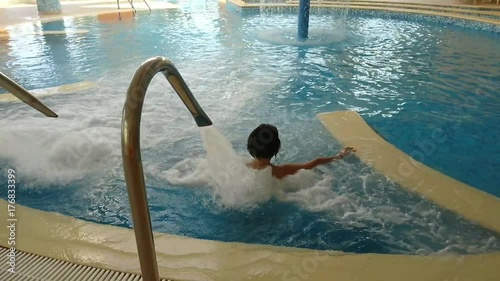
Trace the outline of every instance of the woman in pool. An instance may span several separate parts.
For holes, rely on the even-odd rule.
[[[335,160],[341,159],[345,156],[356,150],[348,146],[336,155],[331,157],[317,158],[308,162],[300,164],[294,164],[274,165],[270,163],[271,159],[278,153],[281,145],[277,128],[275,126],[267,124],[262,124],[255,128],[248,137],[247,146],[248,151],[254,159],[254,160],[246,165],[254,169],[264,169],[270,166],[272,169],[272,174],[276,179],[281,179],[289,175],[293,175],[302,169],[312,169],[319,165],[329,163]]]

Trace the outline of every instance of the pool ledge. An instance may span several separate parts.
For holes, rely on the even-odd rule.
[[[387,142],[372,129],[361,117],[356,111],[339,111],[335,112],[318,114],[318,118],[332,135],[344,145],[353,147],[357,149],[356,156],[375,170],[410,191],[418,193],[429,200],[491,230],[500,233],[500,220],[498,216],[500,212],[500,200],[494,196],[464,184],[424,165]]]
[[[364,15],[391,16],[399,15],[403,18],[408,18],[408,16],[427,17],[427,19],[439,19],[438,22],[475,22],[481,25],[486,25],[490,29],[497,32],[500,27],[499,10],[494,7],[487,7],[495,18],[490,18],[481,16],[485,12],[473,12],[473,8],[477,8],[476,6],[464,5],[454,5],[443,7],[433,4],[425,4],[415,5],[415,2],[394,2],[372,1],[351,1],[347,3],[333,0],[331,1],[311,1],[311,8],[317,8],[327,11],[342,8],[349,7],[349,13]],[[278,8],[290,11],[298,9],[298,0],[284,1],[286,0],[270,3],[247,3],[243,0],[226,0],[226,6],[229,9],[241,14],[250,13],[261,13],[260,8]],[[461,8],[470,10],[468,12],[461,10]]]
[[[97,87],[97,83],[90,81],[83,81],[75,83],[66,84],[54,87],[39,89],[29,90],[29,92],[37,98],[61,94],[69,94],[87,90],[93,88]],[[5,102],[20,102],[22,101],[10,93],[0,94],[0,103]]]
[[[426,280],[430,281],[457,280],[497,281],[500,258],[500,252],[480,255],[450,256],[415,256],[368,254],[347,254],[339,252],[309,250],[292,248],[201,240],[159,233],[155,233],[155,241],[160,272],[161,277],[176,280],[274,280],[318,280],[401,281]],[[85,265],[131,273],[140,273],[133,231],[129,229],[92,223],[54,213],[36,210],[16,204],[15,213],[15,246],[18,250]],[[7,224],[7,201],[0,200],[0,220]],[[22,272],[29,269],[30,263],[21,263],[15,270],[22,280]],[[7,235],[0,235],[0,246],[9,247]]]

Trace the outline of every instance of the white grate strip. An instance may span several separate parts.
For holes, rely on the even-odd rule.
[[[8,260],[2,263],[0,277],[0,281],[132,281],[141,281],[142,277],[140,275],[110,270],[97,268],[55,259],[50,258],[16,250],[15,273],[9,272]],[[10,249],[0,246],[0,256],[8,259],[7,255]],[[170,281],[172,280],[161,279],[161,281]]]

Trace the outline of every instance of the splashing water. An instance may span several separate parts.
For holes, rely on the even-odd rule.
[[[235,210],[244,219],[255,215],[255,211],[274,202],[295,205],[305,213],[314,213],[322,217],[319,221],[307,222],[315,225],[324,223],[330,226],[329,230],[317,235],[327,235],[319,239],[329,248],[336,248],[339,243],[353,243],[354,247],[363,247],[348,239],[361,239],[363,245],[368,245],[372,239],[380,239],[392,245],[391,251],[409,253],[426,254],[434,252],[443,253],[476,253],[499,247],[499,242],[493,233],[478,229],[447,211],[411,194],[392,184],[383,176],[375,173],[353,158],[330,165],[320,166],[313,170],[303,170],[294,175],[278,180],[273,177],[270,168],[255,170],[247,167],[250,157],[244,157],[240,151],[235,151],[230,141],[214,126],[200,128],[203,146],[207,155],[185,159],[159,175],[173,185],[189,187],[209,187],[213,203],[230,215]],[[359,238],[345,238],[351,242],[341,242],[346,231]],[[300,228],[303,222],[293,222],[291,228]],[[310,230],[303,229],[305,235],[310,235]],[[270,226],[264,225],[258,227],[265,229]],[[357,236],[364,234],[368,236],[362,238]],[[209,212],[219,212],[217,209]]]
[[[434,68],[448,67],[446,74],[465,82],[440,88],[450,100],[460,101],[477,81],[456,78],[455,72],[466,75],[473,65],[484,66],[495,38],[452,29],[452,33],[421,23],[351,17],[349,23],[350,31],[344,42],[331,48],[310,48],[306,54],[301,49],[259,43],[252,35],[260,30],[295,27],[296,16],[249,17],[235,18],[217,14],[193,13],[191,21],[169,13],[153,13],[147,17],[138,17],[135,28],[124,26],[105,27],[91,19],[79,21],[78,26],[107,36],[66,37],[67,52],[61,51],[55,37],[31,38],[29,45],[22,40],[11,40],[12,48],[2,62],[32,89],[69,83],[76,79],[95,80],[99,75],[98,88],[69,95],[46,97],[43,101],[56,109],[61,118],[53,120],[42,118],[30,108],[18,103],[0,103],[0,167],[14,167],[22,179],[18,190],[20,203],[33,208],[56,212],[95,222],[130,227],[128,205],[120,153],[120,126],[123,97],[137,63],[161,51],[174,61],[181,61],[180,70],[194,93],[208,93],[198,96],[200,102],[232,143],[243,143],[245,138],[239,134],[255,124],[257,115],[282,128],[284,143],[290,144],[279,157],[284,161],[302,161],[341,148],[312,116],[319,112],[350,109],[359,110],[372,125],[385,129],[384,135],[392,135],[396,144],[412,143],[401,126],[387,127],[387,121],[408,121],[409,112],[422,110],[415,106],[421,99],[437,101],[434,108],[443,109],[454,104],[410,91],[405,95],[396,89],[418,86],[419,81],[434,81]],[[165,98],[166,81],[160,76],[150,86],[141,129],[145,172],[152,205],[151,213],[155,230],[197,238],[299,247],[335,249],[352,252],[403,253],[407,254],[492,252],[500,249],[500,237],[402,189],[354,158],[301,173],[282,181],[275,181],[266,170],[258,171],[247,169],[244,149],[234,151],[230,143],[213,128],[203,128],[201,133],[215,136],[209,143],[203,135],[205,149],[195,136],[197,131],[180,100]],[[480,54],[467,52],[473,62],[463,69],[451,59],[461,53],[452,52],[429,64],[434,44],[446,48],[463,39],[487,47]],[[38,65],[31,65],[33,55],[25,46],[35,46],[47,52],[34,60],[43,59],[54,75],[48,80],[41,75],[27,79],[22,75]],[[331,30],[332,17],[315,15],[312,28]],[[421,131],[426,118],[411,121],[418,123],[407,132]],[[470,136],[471,127],[462,122],[464,126],[459,132]],[[187,52],[178,52],[188,42],[192,48]],[[388,49],[394,65],[387,66],[387,54]],[[489,95],[495,91],[484,89],[476,94]],[[436,157],[448,161],[445,151]],[[437,81],[446,82],[448,77],[436,76]],[[416,65],[422,73],[409,72]],[[438,127],[445,124],[434,118]],[[486,119],[480,124],[495,124]],[[172,221],[184,225],[173,227]]]
[[[171,169],[166,172],[166,177],[172,184],[203,185],[207,185],[212,188],[214,200],[222,206],[228,208],[251,208],[255,206],[260,202],[266,201],[272,197],[274,181],[269,169],[259,170],[251,170],[245,164],[245,159],[237,154],[233,149],[231,143],[213,126],[200,128],[203,144],[206,151],[206,158],[202,159],[187,159],[177,164]]]
[[[272,176],[270,167],[260,170],[248,168],[246,164],[250,160],[238,154],[224,135],[214,126],[200,128],[203,144],[207,154],[205,159],[187,159],[178,163],[164,174],[171,184],[204,185],[211,187],[214,200],[224,208],[251,209],[268,200],[274,198],[280,201],[297,203],[301,207],[311,211],[321,211],[326,209],[333,210],[337,204],[343,205],[348,204],[347,198],[336,194],[331,188],[333,179],[330,175],[317,174],[311,171],[302,171],[279,181]]]

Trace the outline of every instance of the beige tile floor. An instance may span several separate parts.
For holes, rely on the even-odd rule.
[[[61,15],[47,16],[39,15],[36,4],[26,1],[23,3],[10,2],[9,0],[0,0],[0,29],[4,28],[9,25],[25,22],[55,18],[61,17]],[[104,12],[118,11],[117,2],[112,0],[81,0],[79,1],[61,1],[62,7],[62,16],[86,15]],[[163,9],[176,8],[177,5],[165,2],[155,1],[148,0],[148,3],[152,9]],[[147,10],[147,7],[142,0],[134,1],[134,7],[138,10]],[[120,0],[120,6],[122,11],[130,10],[130,4],[125,0]]]
[[[60,16],[42,16],[38,13],[35,0],[0,0],[0,29],[4,28],[9,25],[30,21],[54,18]],[[85,14],[95,14],[103,12],[117,11],[117,2],[113,0],[69,0],[61,2],[63,11],[62,16],[71,16]],[[406,3],[437,4],[462,5],[482,5],[480,6],[498,7],[500,10],[500,5],[496,5],[496,0],[479,0],[474,4],[474,0],[384,0],[365,0],[363,1]],[[147,0],[152,9],[162,9],[175,8],[176,5],[163,1]],[[137,10],[148,9],[142,0],[135,0],[134,5]],[[122,10],[131,9],[127,0],[119,0]]]

